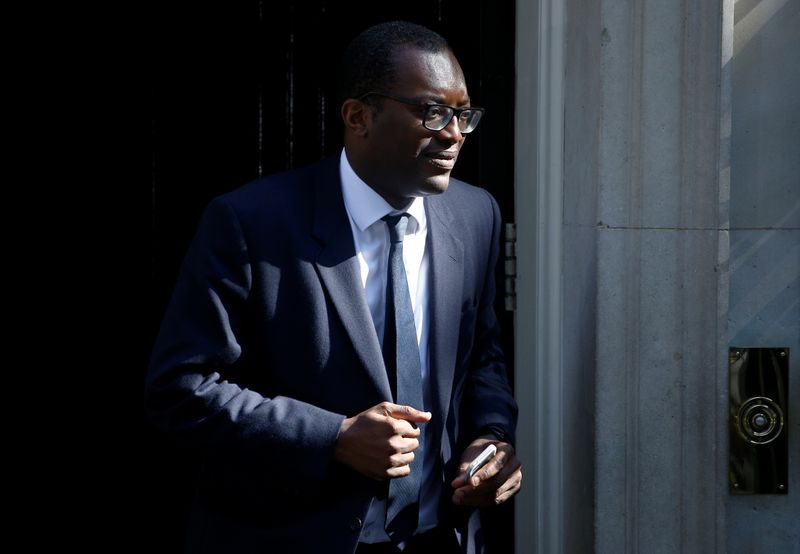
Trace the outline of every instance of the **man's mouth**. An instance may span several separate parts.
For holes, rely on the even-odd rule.
[[[458,155],[458,151],[440,151],[436,152],[430,152],[425,154],[430,164],[438,168],[449,170],[453,168],[455,164]]]

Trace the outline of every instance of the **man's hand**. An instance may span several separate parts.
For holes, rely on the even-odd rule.
[[[383,402],[353,417],[345,419],[342,423],[336,444],[334,456],[336,460],[373,479],[380,480],[405,476],[410,474],[409,464],[414,460],[414,452],[419,446],[420,429],[415,424],[428,422],[431,417],[431,412],[423,412],[409,406],[398,405],[388,402]]]
[[[467,447],[462,456],[458,474],[451,484],[455,490],[451,501],[457,505],[462,505],[483,507],[501,504],[519,491],[522,479],[521,464],[517,458],[513,447],[507,443],[485,438],[478,438]],[[495,444],[497,451],[494,457],[478,471],[474,475],[469,483],[465,483],[466,470],[472,460],[490,443]]]

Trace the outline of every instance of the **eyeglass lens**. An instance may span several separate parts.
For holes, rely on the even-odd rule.
[[[482,115],[481,110],[473,110],[468,108],[460,110],[456,110],[450,107],[441,105],[431,105],[427,107],[424,119],[425,127],[434,131],[439,131],[445,128],[450,122],[456,111],[458,111],[457,122],[459,129],[461,133],[468,133],[475,129]]]

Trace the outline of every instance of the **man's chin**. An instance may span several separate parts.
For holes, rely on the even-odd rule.
[[[448,189],[450,178],[450,173],[448,172],[443,174],[429,177],[424,181],[422,190],[420,191],[426,196],[444,193]]]

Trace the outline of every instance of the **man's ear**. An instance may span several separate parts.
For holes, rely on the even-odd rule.
[[[360,137],[366,137],[372,122],[373,112],[370,106],[363,102],[355,99],[348,99],[342,104],[341,113],[345,128],[348,132]]]

